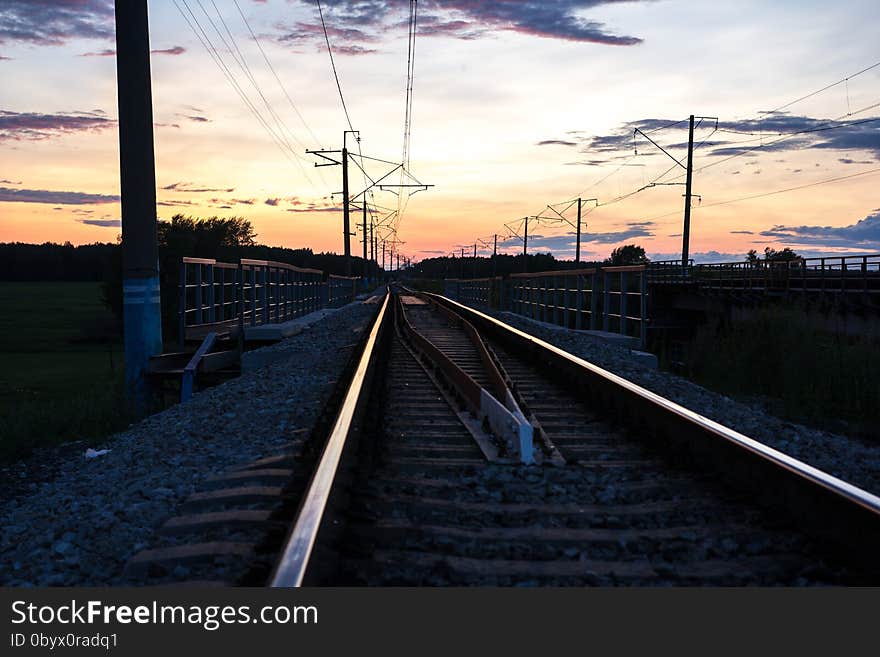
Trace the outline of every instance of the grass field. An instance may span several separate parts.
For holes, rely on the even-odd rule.
[[[791,420],[880,441],[880,336],[851,337],[820,332],[815,314],[796,307],[769,307],[757,312],[753,319],[723,327],[706,326],[700,329],[688,349],[689,375],[697,382],[720,392],[737,396],[759,395],[770,401],[774,413]]]
[[[123,361],[121,344],[112,314],[102,305],[100,283],[4,283],[0,284],[0,327],[3,337],[0,350],[3,365],[0,369],[0,460],[6,461],[28,454],[33,448],[77,439],[96,440],[128,425],[122,398]]]

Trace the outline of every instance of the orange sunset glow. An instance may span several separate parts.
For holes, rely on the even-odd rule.
[[[707,7],[672,1],[619,3],[574,2],[548,3],[545,11],[515,10],[501,3],[425,3],[415,61],[409,169],[431,188],[400,200],[390,191],[376,191],[371,202],[401,213],[396,222],[404,252],[416,261],[499,236],[500,250],[517,251],[517,221],[579,196],[596,199],[586,216],[584,257],[605,257],[615,245],[637,241],[654,257],[675,257],[681,250],[683,171],[672,158],[686,157],[687,115],[707,116],[696,125],[691,253],[699,260],[738,259],[751,248],[792,246],[805,254],[880,250],[880,219],[876,191],[880,145],[877,108],[880,77],[871,35],[880,13],[877,3],[854,1],[841,4],[749,2]],[[313,2],[237,0],[204,7],[159,0],[150,3],[158,215],[243,216],[253,222],[261,244],[341,251],[340,168],[318,168],[306,149],[340,149],[346,121]],[[49,22],[0,33],[0,68],[4,80],[0,119],[1,241],[113,242],[119,233],[119,171],[112,3],[95,0],[81,5],[82,21],[60,27]],[[407,61],[404,3],[375,3],[368,12],[355,2],[326,2],[325,12],[342,91],[364,155],[399,163],[403,144]],[[547,220],[532,228],[532,247],[571,259],[574,239],[567,224]],[[368,173],[378,179],[390,165],[371,161]],[[351,193],[359,192],[364,178],[355,168]],[[637,127],[650,135],[669,155],[633,131]]]

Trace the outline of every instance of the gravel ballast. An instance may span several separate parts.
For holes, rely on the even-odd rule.
[[[757,405],[743,403],[706,389],[674,374],[646,366],[627,348],[606,342],[586,333],[548,325],[508,312],[482,311],[497,319],[610,371],[683,406],[876,495],[880,495],[880,447],[849,437],[799,425],[773,416]]]
[[[356,302],[329,314],[283,342],[245,354],[243,376],[196,394],[189,402],[162,411],[99,444],[72,443],[39,451],[24,461],[3,467],[0,473],[7,482],[0,489],[0,586],[90,585],[112,585],[126,582],[122,571],[130,557],[152,543],[155,528],[175,514],[183,501],[200,488],[205,479],[303,441],[363,334],[370,325],[380,305]],[[105,455],[85,460],[85,447],[111,450]],[[249,359],[268,364],[252,369],[247,367]]]

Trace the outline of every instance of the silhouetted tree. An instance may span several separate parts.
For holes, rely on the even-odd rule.
[[[607,258],[604,264],[614,266],[637,265],[649,263],[649,259],[646,255],[644,248],[637,245],[631,244],[614,249],[608,259]]]
[[[790,248],[786,247],[780,251],[777,251],[769,247],[764,248],[765,260],[772,262],[776,262],[800,260],[803,258]]]

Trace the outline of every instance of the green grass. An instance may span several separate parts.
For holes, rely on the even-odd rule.
[[[0,358],[4,364],[0,371],[0,460],[6,461],[26,455],[34,448],[79,439],[96,441],[128,424],[122,395],[123,361],[121,343],[113,316],[102,304],[100,283],[0,283],[0,305],[4,310],[0,317]]]
[[[880,439],[880,341],[877,336],[852,337],[820,331],[820,317],[815,313],[793,308],[778,307],[759,310],[753,320],[700,329],[688,349],[687,360],[690,375],[696,381],[718,391],[740,397],[758,395],[770,400],[774,412],[790,420],[874,439]]]

